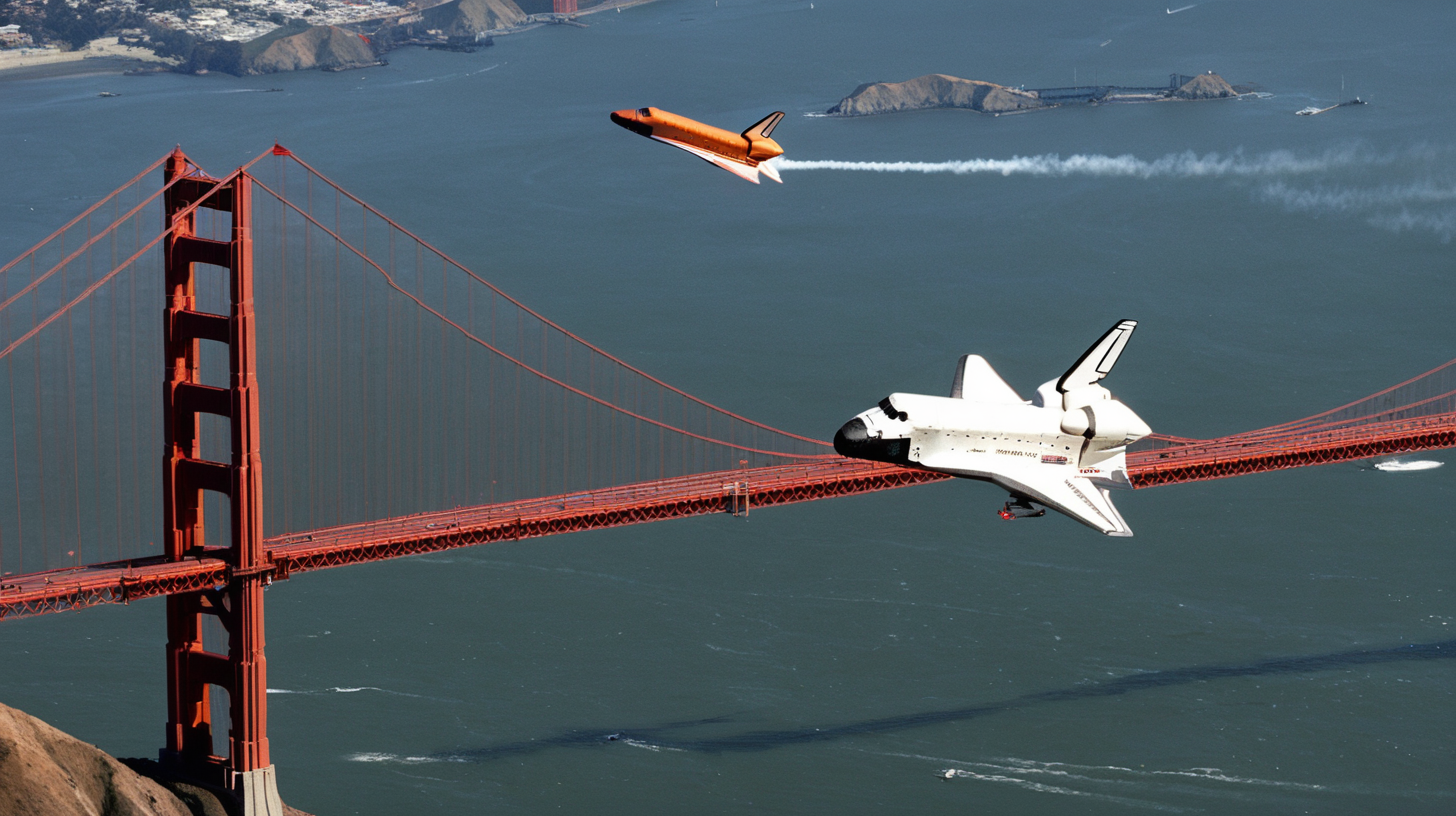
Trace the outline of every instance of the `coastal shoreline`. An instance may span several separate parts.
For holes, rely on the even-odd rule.
[[[95,39],[82,48],[66,52],[52,47],[23,48],[0,51],[0,80],[44,79],[99,74],[120,74],[133,69],[155,67],[170,67],[174,62],[158,56],[147,49],[120,45],[116,36]]]
[[[160,57],[148,49],[120,45],[117,37],[104,37],[92,41],[84,48],[64,52],[54,47],[38,47],[0,51],[0,82],[63,78],[92,75],[113,74],[119,75],[138,69],[158,68],[169,69],[177,64],[177,60]],[[482,32],[493,37],[518,34],[552,25],[589,26],[575,22],[577,18],[608,11],[632,8],[653,3],[659,0],[619,0],[584,9],[566,19],[541,19],[552,15],[532,15],[532,19],[520,25]],[[371,67],[385,63],[381,52],[381,62],[351,67]]]

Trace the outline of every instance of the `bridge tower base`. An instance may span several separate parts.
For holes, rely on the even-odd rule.
[[[266,732],[266,661],[264,655],[263,591],[273,575],[262,547],[262,487],[252,259],[251,178],[241,171],[224,180],[197,175],[180,148],[166,162],[164,263],[165,277],[164,348],[164,548],[169,561],[206,556],[223,558],[229,566],[225,585],[167,597],[167,740],[160,759],[181,773],[227,787],[239,799],[244,816],[282,816]],[[200,263],[228,271],[229,314],[198,311],[195,268]],[[201,459],[201,413],[230,420],[230,462]],[[230,540],[220,547],[205,540],[203,490],[221,494],[229,500]],[[228,387],[209,386],[200,381],[200,345],[203,340],[227,345],[229,353]],[[231,214],[230,240],[206,239],[195,234],[195,209],[200,206]],[[226,757],[214,753],[211,687],[227,692],[230,725]],[[226,654],[210,651],[203,644],[203,616],[213,615],[227,633]]]

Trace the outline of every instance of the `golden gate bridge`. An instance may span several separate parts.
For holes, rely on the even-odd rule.
[[[746,515],[755,509],[940,481],[941,474],[839,457],[828,443],[779,430],[702,401],[607,353],[523,305],[350,193],[290,151],[276,145],[230,174],[212,177],[177,150],[159,160],[0,270],[0,548],[0,620],[166,596],[168,718],[163,759],[182,771],[233,789],[248,813],[275,813],[278,800],[267,743],[263,589],[296,573],[475,545],[715,513]],[[1139,488],[1456,446],[1455,360],[1364,399],[1297,421],[1208,441],[1155,435],[1128,454],[1129,478]],[[225,751],[214,741],[214,697],[228,711]],[[226,637],[208,636],[207,620],[221,625]]]

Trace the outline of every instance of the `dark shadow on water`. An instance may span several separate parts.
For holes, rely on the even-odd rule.
[[[854,736],[884,733],[961,721],[1053,703],[1118,696],[1134,692],[1226,679],[1304,674],[1399,662],[1442,660],[1456,658],[1456,639],[1431,643],[1299,657],[1279,658],[1244,664],[1197,666],[1131,675],[1108,681],[1040,692],[976,706],[905,714],[835,725],[777,730],[762,730],[696,739],[682,735],[687,729],[733,722],[730,716],[617,729],[575,729],[540,738],[479,748],[434,753],[431,758],[439,761],[482,762],[533,753],[555,747],[602,745],[617,741],[634,741],[659,747],[705,753],[762,751],[790,745],[835,740]]]

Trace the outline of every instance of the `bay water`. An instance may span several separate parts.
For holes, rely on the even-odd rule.
[[[399,50],[384,68],[257,77],[100,75],[0,82],[0,258],[16,255],[176,144],[219,175],[278,142],[494,283],[574,332],[694,395],[782,429],[822,438],[891,391],[944,392],[959,354],[979,352],[1023,395],[1059,374],[1117,318],[1142,321],[1108,386],[1161,433],[1205,438],[1287,421],[1339,406],[1455,357],[1456,114],[1450,91],[1456,8],[1440,3],[1204,2],[1180,11],[1152,3],[668,0],[505,37],[475,54]],[[1348,463],[1116,495],[1136,537],[1108,540],[1062,517],[1002,523],[996,487],[963,481],[789,507],[505,544],[298,576],[268,591],[269,729],[284,800],[318,815],[404,813],[1449,813],[1456,809],[1452,470],[1385,474]],[[163,739],[163,604],[156,600],[0,624],[0,699],[118,755],[153,755]],[[941,73],[1031,88],[1090,83],[1146,85],[1209,70],[1262,92],[1231,101],[1085,107],[998,117],[945,109],[852,120],[817,116],[862,83]],[[784,184],[756,186],[611,125],[608,111],[651,104],[733,130],[783,109]],[[1295,116],[1358,95],[1371,104]]]

